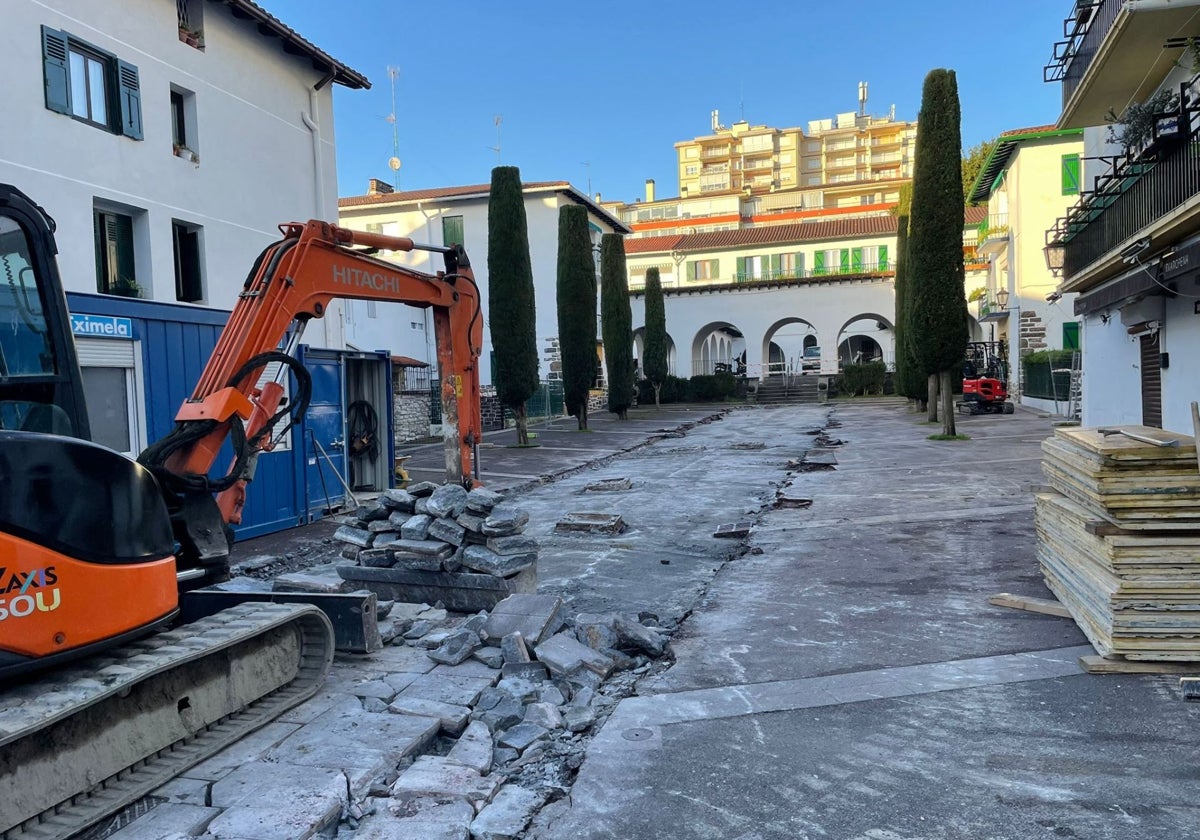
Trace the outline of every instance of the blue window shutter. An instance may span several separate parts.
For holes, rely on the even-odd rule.
[[[142,115],[139,76],[137,67],[124,61],[118,61],[118,82],[121,122],[120,133],[135,140],[143,140]]]
[[[64,114],[70,114],[70,98],[69,77],[67,64],[68,42],[64,33],[42,26],[42,38],[45,94],[45,104],[47,109]]]

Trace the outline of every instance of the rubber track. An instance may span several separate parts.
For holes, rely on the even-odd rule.
[[[64,840],[132,803],[316,693],[326,677],[333,658],[333,630],[327,617],[313,606],[264,603],[247,603],[127,645],[0,694],[0,759],[5,750],[90,707],[126,695],[134,685],[196,663],[277,628],[295,624],[299,631],[301,659],[293,681],[196,733],[170,745],[102,781],[90,791],[80,791],[62,803],[16,825],[0,825],[2,840]]]

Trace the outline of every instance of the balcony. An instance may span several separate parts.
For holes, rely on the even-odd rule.
[[[1155,243],[1172,241],[1200,227],[1200,75],[1184,88],[1180,113],[1155,120],[1154,129],[1146,144],[1117,158],[1109,172],[1096,180],[1093,191],[1084,193],[1079,200],[1057,224],[1047,239],[1063,246],[1064,291],[1086,291],[1123,267],[1116,252],[1138,238],[1151,236]]]
[[[1105,114],[1112,110],[1120,113],[1128,102],[1142,102],[1157,89],[1176,62],[1184,57],[1184,45],[1169,48],[1164,43],[1174,36],[1192,34],[1191,21],[1200,9],[1200,0],[1176,0],[1168,5],[1131,0],[1076,0],[1071,14],[1064,22],[1064,39],[1055,43],[1051,60],[1044,68],[1044,81],[1050,82],[1062,81],[1062,110],[1057,128],[1081,128],[1105,124]]]
[[[978,224],[977,252],[985,255],[994,256],[1002,253],[1008,245],[1010,238],[1010,231],[1008,213],[991,214]]]
[[[1002,304],[998,299],[1001,295],[995,291],[989,291],[984,297],[979,300],[978,317],[979,322],[1006,320],[1009,316],[1010,311],[1007,305],[1008,292],[1005,290],[1002,295],[1005,299]]]
[[[722,147],[710,147],[702,148],[701,153],[701,158],[705,160],[722,159],[729,159],[731,152],[729,145]]]

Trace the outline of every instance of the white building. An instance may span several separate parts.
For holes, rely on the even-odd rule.
[[[0,56],[6,129],[0,133],[0,181],[15,185],[43,207],[57,223],[58,260],[72,313],[95,440],[133,454],[171,429],[176,410],[193,387],[257,254],[279,237],[279,223],[336,216],[337,198],[332,101],[334,87],[368,88],[367,78],[325,53],[249,0],[121,0],[8,0],[4,4],[4,49]],[[303,454],[299,449],[265,455],[247,507],[247,524],[266,529],[296,522],[305,515]],[[305,333],[307,345],[341,352],[354,338],[340,301]]]
[[[498,327],[487,319],[488,281],[488,184],[395,192],[385,183],[372,178],[366,195],[346,197],[339,200],[340,224],[345,227],[411,238],[418,242],[441,246],[458,243],[464,246],[479,286],[485,309],[484,344],[481,369],[481,385],[491,385],[491,332]],[[629,229],[566,181],[523,183],[523,191],[535,292],[536,330],[538,345],[544,351],[552,346],[558,334],[556,294],[559,208],[572,203],[587,207],[593,243],[598,244],[603,233],[629,234]],[[406,314],[388,319],[398,327],[392,341],[399,353],[431,364],[435,362],[432,329],[426,310],[404,307]],[[427,273],[440,269],[439,254],[415,251],[390,255],[396,261]],[[549,361],[543,352],[540,375],[543,380],[551,375]]]

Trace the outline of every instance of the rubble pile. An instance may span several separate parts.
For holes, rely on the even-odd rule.
[[[424,481],[405,490],[386,490],[376,502],[361,507],[354,515],[345,519],[333,538],[343,545],[341,556],[355,565],[338,565],[338,576],[357,587],[373,590],[381,599],[420,603],[441,601],[452,610],[466,613],[489,609],[509,594],[532,592],[536,589],[537,540],[522,534],[529,521],[528,512],[485,487],[468,491],[456,484],[437,485]]]
[[[357,837],[417,836],[402,833],[429,820],[429,812],[466,800],[472,808],[464,811],[473,838],[517,837],[539,807],[567,793],[571,778],[582,762],[587,732],[631,690],[633,680],[650,669],[653,661],[668,655],[668,634],[650,614],[584,613],[564,618],[562,600],[552,595],[516,594],[500,602],[493,610],[458,618],[436,605],[381,604],[380,629],[391,646],[404,646],[424,653],[428,675],[410,664],[404,672],[384,675],[362,682],[352,690],[369,712],[425,715],[439,719],[441,738],[432,753],[410,759],[371,786],[371,797],[352,808],[347,820]],[[440,677],[438,693],[421,684],[424,676]]]

